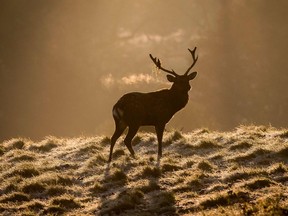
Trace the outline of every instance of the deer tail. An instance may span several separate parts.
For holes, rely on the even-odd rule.
[[[122,118],[124,113],[123,110],[117,107],[114,107],[112,111],[113,117],[118,120],[121,120]]]

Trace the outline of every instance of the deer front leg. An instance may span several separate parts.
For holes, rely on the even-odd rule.
[[[159,160],[162,156],[162,142],[163,134],[165,127],[165,125],[157,125],[156,127],[155,125],[156,135],[157,133],[158,145],[158,158]]]

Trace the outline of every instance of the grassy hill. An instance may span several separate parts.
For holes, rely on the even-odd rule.
[[[109,137],[90,137],[66,138],[48,137],[39,142],[21,138],[8,140],[0,144],[0,215],[136,215],[283,215],[288,214],[288,130],[261,126],[242,126],[231,132],[218,132],[205,129],[196,130],[189,133],[182,133],[178,131],[165,131],[164,141],[163,158],[157,162],[157,142],[155,133],[138,133],[133,142],[137,158],[131,158],[128,151],[122,143],[123,137],[115,147],[112,164],[108,165],[107,161],[109,150]]]

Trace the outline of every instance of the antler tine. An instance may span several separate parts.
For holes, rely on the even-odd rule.
[[[156,66],[158,68],[165,72],[166,72],[175,76],[180,76],[173,70],[168,70],[162,67],[161,64],[160,59],[152,56],[153,55],[149,54],[150,57]]]
[[[196,58],[195,56],[196,48],[198,47],[196,47],[192,50],[191,51],[188,47],[188,49],[191,54],[193,59],[193,63],[192,64],[187,70],[185,73],[185,75],[188,75],[189,72],[193,67],[196,63],[198,59],[198,55]]]

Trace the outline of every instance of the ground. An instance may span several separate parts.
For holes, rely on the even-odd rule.
[[[262,126],[241,126],[230,132],[219,132],[206,129],[199,129],[186,134],[176,130],[165,131],[163,149],[163,156],[161,160],[157,161],[157,142],[155,133],[138,133],[133,142],[133,147],[137,155],[135,159],[129,156],[129,152],[123,144],[123,136],[114,147],[113,159],[111,163],[107,163],[110,142],[109,138],[104,136],[68,138],[47,137],[38,143],[29,139],[17,138],[5,141],[0,144],[0,203],[0,215],[137,215],[141,216],[150,215],[288,215],[288,165],[288,130]]]

